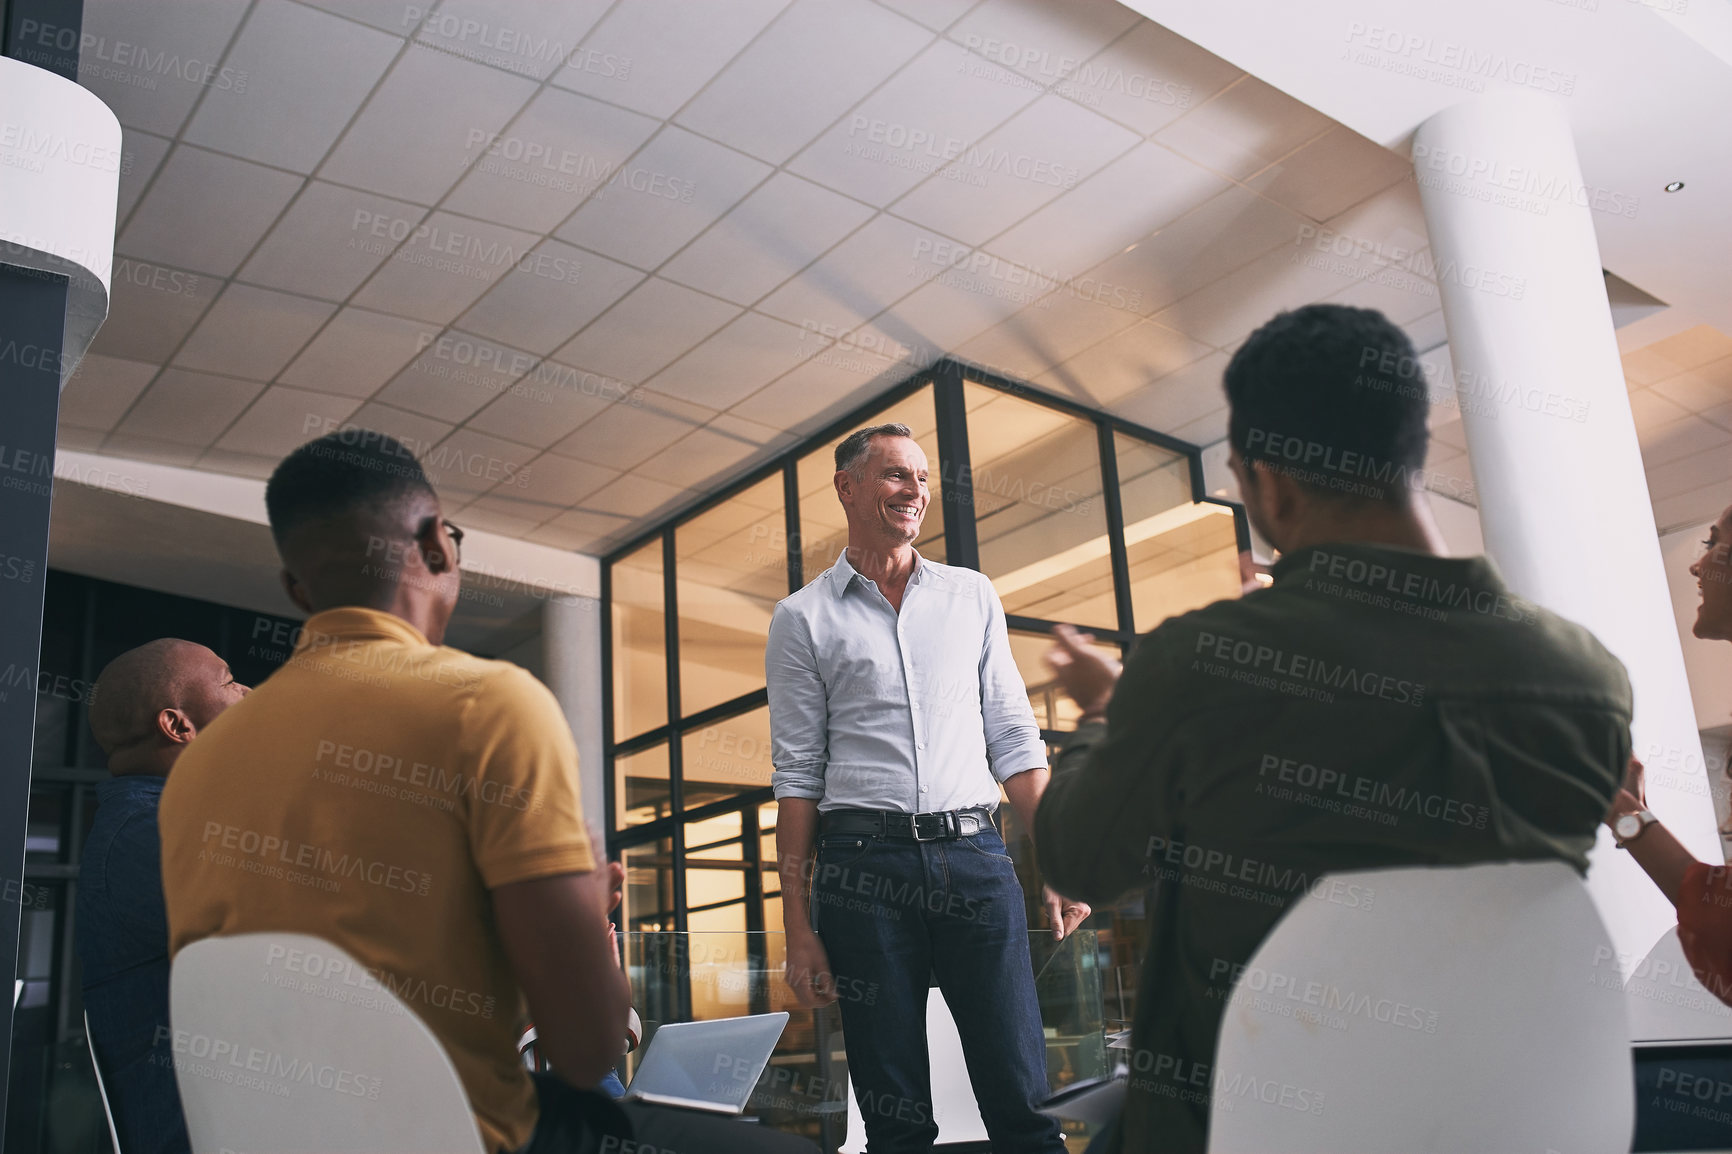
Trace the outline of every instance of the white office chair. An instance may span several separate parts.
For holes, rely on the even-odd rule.
[[[1666,931],[1624,984],[1631,1036],[1637,1042],[1732,1040],[1732,1010],[1698,982],[1683,953],[1676,926]],[[1607,964],[1615,972],[1616,961]]]
[[[1581,1154],[1622,1154],[1630,1149],[1635,1108],[1632,1058],[1621,983],[1603,980],[1611,942],[1584,885],[1567,864],[1548,862],[1370,871],[1330,875],[1373,894],[1372,904],[1347,905],[1307,895],[1291,908],[1237,979],[1223,1019],[1213,1082],[1209,1146],[1210,1154],[1509,1154],[1550,1150]],[[1346,894],[1325,882],[1312,892]]]
[[[357,1005],[341,997],[351,986],[288,972],[281,962],[292,950],[364,969],[340,948],[319,938],[297,934],[249,934],[205,939],[180,951],[170,975],[175,1069],[194,1154],[216,1154],[223,1149],[308,1154],[483,1154],[483,1145],[463,1087],[441,1045],[420,1019],[383,987],[365,990],[371,1005]]]
[[[118,1136],[109,1099],[107,1094],[100,1060],[97,1054],[91,1031],[87,1011],[83,1016],[84,1029],[99,1094],[110,1133],[113,1154],[124,1154]]]
[[[940,1127],[936,1145],[987,1141],[988,1137],[968,1073],[956,1024],[941,991],[935,987],[928,992],[926,1021],[934,1120]],[[866,1148],[864,1123],[850,1074],[847,1089],[847,1137],[840,1149],[840,1154],[861,1154]]]

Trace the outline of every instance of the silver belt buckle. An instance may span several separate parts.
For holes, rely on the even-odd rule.
[[[912,814],[911,828],[915,842],[923,842],[944,839],[950,832],[946,814],[942,812],[930,812]],[[934,829],[934,832],[922,832],[926,829]]]

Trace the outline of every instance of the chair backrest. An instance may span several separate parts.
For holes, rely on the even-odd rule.
[[[483,1145],[463,1087],[441,1045],[421,1020],[342,949],[321,939],[302,934],[260,933],[206,939],[184,948],[174,959],[171,978],[172,1056],[194,1154],[215,1154],[222,1149],[306,1154],[483,1154]]]
[[[1623,986],[1627,995],[1631,1037],[1637,1042],[1732,1040],[1732,1007],[1727,1006],[1699,983],[1683,953],[1676,925],[1663,934],[1645,958],[1636,966]],[[1616,959],[1606,962],[1607,970],[1616,973]]]
[[[113,1154],[125,1154],[119,1141],[111,1105],[106,1090],[102,1067],[90,1029],[90,1024],[87,1010],[83,1016],[84,1029],[99,1094],[110,1133]]]
[[[1605,980],[1611,942],[1582,881],[1561,861],[1369,871],[1328,875],[1295,904],[1236,978],[1222,1024],[1213,1079],[1209,1148],[1211,1154],[1436,1154],[1566,1151],[1575,1154],[1622,1154],[1630,1148],[1634,1117],[1634,1076],[1624,998],[1616,970]]]
[[[982,1142],[988,1139],[967,1069],[956,1024],[941,991],[935,987],[928,991],[926,1023],[934,1120],[939,1127],[938,1144]],[[840,1154],[860,1154],[866,1147],[864,1123],[850,1075],[847,1090],[847,1138],[840,1148]]]

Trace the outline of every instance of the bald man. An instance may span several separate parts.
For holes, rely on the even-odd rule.
[[[218,655],[202,645],[167,637],[126,652],[108,664],[98,678],[88,714],[93,734],[107,756],[111,779],[98,787],[98,810],[81,858],[75,923],[86,1010],[115,1124],[124,1154],[179,1154],[190,1149],[169,1051],[154,1042],[168,1022],[169,980],[168,927],[162,888],[157,813],[163,785],[180,753],[218,714],[247,694]]]

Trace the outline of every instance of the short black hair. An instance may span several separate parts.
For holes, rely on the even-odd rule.
[[[1260,460],[1322,495],[1390,501],[1403,500],[1408,489],[1421,486],[1428,439],[1429,395],[1421,365],[1407,334],[1376,310],[1316,303],[1278,315],[1254,332],[1235,353],[1225,371],[1224,383],[1230,407],[1229,442],[1247,464]]]
[[[375,508],[423,494],[436,498],[436,492],[412,452],[395,438],[370,430],[350,427],[324,436],[295,449],[277,466],[267,484],[265,497],[272,534],[279,546],[291,531],[306,523],[366,508]]]
[[[912,438],[913,434],[907,425],[900,423],[886,423],[860,429],[852,433],[837,445],[835,452],[835,463],[838,471],[854,471],[866,457],[871,442],[875,437],[888,436]]]

